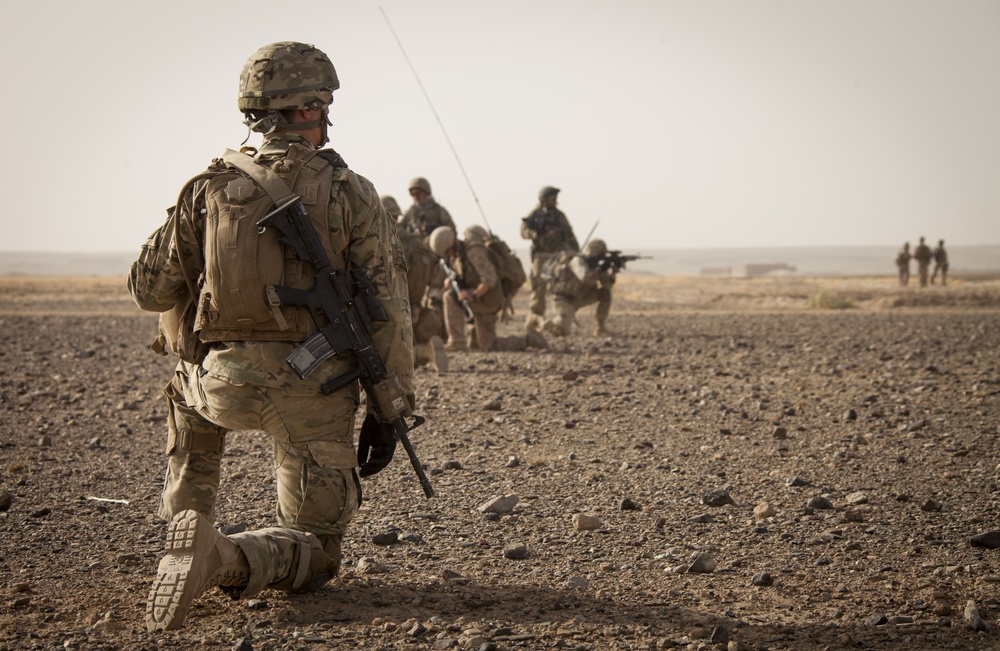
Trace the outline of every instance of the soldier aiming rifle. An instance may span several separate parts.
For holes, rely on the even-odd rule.
[[[604,271],[610,271],[613,273],[617,273],[625,268],[627,262],[629,262],[640,259],[651,259],[653,256],[631,255],[623,255],[620,250],[612,250],[606,252],[604,256],[598,260],[598,264],[599,268]]]

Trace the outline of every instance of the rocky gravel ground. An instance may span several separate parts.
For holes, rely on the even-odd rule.
[[[149,635],[142,621],[146,597],[161,552],[166,524],[154,516],[164,467],[165,407],[159,396],[173,363],[146,350],[156,318],[132,308],[120,279],[0,279],[0,643],[6,649],[729,649],[1000,649],[1000,535],[969,539],[1000,529],[1000,287],[991,279],[926,290],[893,288],[889,279],[831,283],[670,280],[623,276],[610,322],[615,338],[591,339],[592,309],[583,311],[581,334],[554,341],[552,352],[453,354],[448,375],[417,369],[419,411],[428,421],[411,436],[438,495],[426,500],[401,449],[390,468],[364,483],[366,501],[345,541],[343,574],[317,593],[289,596],[267,590],[252,601],[232,601],[216,590],[198,600],[181,631]],[[271,526],[275,520],[269,438],[260,432],[236,432],[228,440],[217,523],[222,528]],[[854,309],[809,309],[809,299],[824,291],[847,299]]]

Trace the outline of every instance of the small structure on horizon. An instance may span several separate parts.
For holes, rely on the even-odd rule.
[[[793,273],[796,271],[796,267],[785,263],[746,263],[748,264],[737,265],[729,267],[703,267],[700,275],[743,277],[743,278],[760,277],[764,276],[774,271],[779,271]]]

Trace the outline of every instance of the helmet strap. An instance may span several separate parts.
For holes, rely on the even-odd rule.
[[[329,109],[324,109],[320,127],[321,125],[321,141],[319,145],[319,149],[330,141],[328,134],[328,127],[333,125],[329,118]]]
[[[274,110],[269,110],[265,116],[261,118],[255,118],[252,114],[247,114],[244,123],[252,131],[268,135],[280,129],[287,128],[288,123],[284,116],[279,112]]]
[[[332,125],[329,119],[328,109],[324,109],[321,119],[300,122],[290,123],[281,112],[273,110],[268,111],[265,117],[257,119],[248,114],[244,122],[251,132],[258,132],[264,135],[269,135],[278,131],[303,131],[321,127],[321,140],[320,147],[326,144],[329,140],[327,127]],[[249,133],[244,143],[249,139]]]

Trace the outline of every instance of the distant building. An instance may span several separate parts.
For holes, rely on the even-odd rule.
[[[749,263],[727,267],[703,267],[700,275],[741,277],[746,278],[764,276],[774,271],[779,271],[793,273],[796,271],[796,267],[785,263]]]

